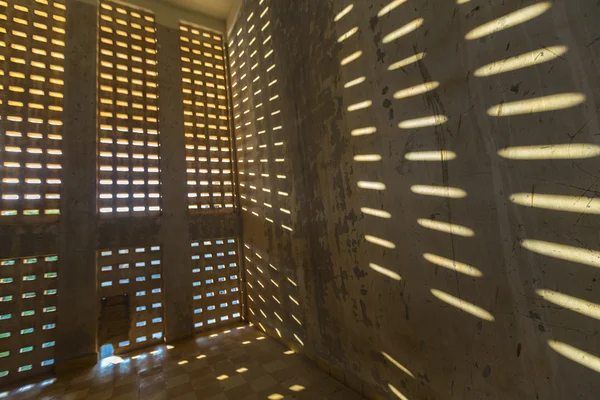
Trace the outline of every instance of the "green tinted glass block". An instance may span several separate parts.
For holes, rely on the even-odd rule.
[[[8,216],[14,216],[18,215],[18,214],[16,210],[10,210],[3,212],[3,215]]]
[[[27,292],[29,293],[24,293],[22,296],[22,298],[27,299],[36,297],[36,293],[34,292]]]
[[[44,274],[44,277],[47,278],[55,278],[57,277],[57,273],[55,272],[51,272],[53,273],[48,273]]]
[[[21,316],[25,317],[26,316],[31,316],[35,315],[35,311],[33,310],[26,310],[28,311],[23,311],[21,314]]]
[[[30,364],[31,365],[22,366],[18,368],[18,372],[22,372],[27,371],[32,369],[32,365]]]
[[[0,371],[0,377],[4,377],[8,375],[10,373],[7,371]]]
[[[56,306],[52,306],[50,307],[45,307],[43,310],[43,312],[52,312],[56,311]]]
[[[49,262],[53,262],[58,260],[58,256],[54,255],[56,256],[51,256],[45,257],[45,261]]]
[[[24,264],[28,264],[37,263],[38,259],[36,258],[27,258],[29,259],[24,259]]]
[[[23,281],[34,281],[36,278],[36,276],[34,275],[28,275],[23,277]]]
[[[23,329],[19,332],[22,334],[27,334],[32,333],[34,332],[34,328],[26,328],[28,329]]]
[[[0,352],[0,358],[2,358],[6,357],[10,355],[10,351],[3,351],[5,352]]]
[[[2,266],[6,266],[15,265],[15,260],[4,260],[0,262],[1,267]]]
[[[5,284],[12,283],[13,281],[13,279],[11,278],[1,278],[0,281],[0,283]]]
[[[25,210],[23,214],[26,215],[39,215],[39,210]]]
[[[32,351],[34,347],[32,346],[28,346],[20,349],[20,353],[25,353],[30,352]]]
[[[3,332],[5,333],[0,333],[0,339],[2,339],[7,338],[11,336],[11,333],[9,332]]]
[[[7,302],[12,301],[13,297],[12,295],[8,295],[10,296],[6,296],[0,297],[0,302]]]
[[[0,315],[0,320],[6,320],[11,319],[12,315],[13,314],[2,314],[4,315]]]
[[[57,291],[57,289],[49,289],[44,291],[44,295],[56,295]]]
[[[45,211],[45,214],[50,215],[58,215],[60,214],[60,210],[56,209],[50,209]]]

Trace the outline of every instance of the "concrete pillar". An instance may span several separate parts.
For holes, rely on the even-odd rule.
[[[96,248],[96,81],[97,13],[96,6],[78,1],[67,0],[67,28],[65,56],[65,85],[63,135],[63,165],[59,238],[58,295],[58,311],[56,360],[57,368],[69,361],[84,359],[96,360],[97,309],[95,256]]]
[[[162,196],[162,213],[160,233],[163,255],[163,276],[165,299],[165,337],[168,343],[193,335],[192,269],[191,265],[189,228],[188,219],[186,170],[183,115],[182,81],[180,59],[179,31],[177,27],[165,26],[157,24],[158,56],[158,82],[160,91],[159,106]]]

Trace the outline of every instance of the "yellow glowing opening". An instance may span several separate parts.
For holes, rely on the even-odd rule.
[[[388,13],[394,9],[407,1],[408,0],[393,0],[388,4],[381,9],[378,14],[378,17],[381,17]]]
[[[360,128],[352,130],[351,133],[352,136],[357,136],[370,135],[376,132],[377,131],[376,127],[367,127],[363,128]]]
[[[553,46],[540,49],[485,65],[474,72],[474,76],[481,77],[491,76],[528,67],[547,62],[560,57],[567,53],[567,47],[563,46]]]
[[[348,82],[344,85],[344,88],[349,88],[357,85],[364,82],[367,79],[363,76],[356,79],[352,80]]]
[[[247,368],[243,367],[238,369],[237,368],[236,372],[241,373],[247,372],[248,370]]]
[[[414,374],[400,363],[387,353],[382,351],[381,350],[381,354],[390,362],[399,369],[412,378],[415,379],[415,378]]]
[[[536,160],[559,159],[583,159],[596,157],[600,155],[600,146],[594,144],[580,143],[572,143],[570,144],[554,144],[527,146],[521,146],[505,148],[498,151],[498,153],[502,158],[517,160]]]
[[[357,186],[362,189],[376,190],[381,191],[385,190],[386,188],[385,184],[380,182],[363,181],[359,181],[358,183],[357,181]]]
[[[548,345],[555,351],[565,357],[577,363],[590,369],[600,373],[600,358],[596,356],[574,347],[565,343],[553,340],[548,340]]]
[[[435,81],[432,82],[428,82],[418,85],[401,90],[400,90],[393,94],[395,99],[401,99],[419,95],[426,93],[439,87],[439,82]]]
[[[431,292],[435,297],[444,302],[469,314],[487,321],[494,321],[495,319],[492,314],[482,308],[446,293],[436,289],[430,289]]]
[[[600,305],[581,299],[561,293],[545,289],[539,289],[535,292],[545,300],[559,306],[595,319],[600,320]]]
[[[582,196],[571,196],[531,193],[515,193],[509,197],[513,203],[524,206],[553,210],[558,211],[572,212],[580,214],[600,214],[600,199],[593,198]]]
[[[383,158],[380,155],[376,154],[361,154],[363,155],[358,155],[354,156],[354,161],[361,162],[374,162],[379,161]]]
[[[395,249],[396,245],[390,241],[374,236],[370,235],[369,235],[365,235],[365,240],[371,243],[390,249]]]
[[[388,383],[388,386],[392,393],[398,398],[402,400],[410,400],[404,395],[396,388],[390,383]]]
[[[520,244],[526,249],[539,254],[555,258],[587,265],[594,267],[600,268],[600,252],[598,251],[559,244],[538,240],[526,239]]]
[[[433,116],[424,117],[415,119],[407,120],[400,122],[398,126],[402,129],[414,129],[426,127],[442,125],[448,121],[448,117],[444,115],[435,115]]]
[[[497,117],[519,115],[529,114],[559,110],[576,106],[585,102],[586,96],[579,93],[564,93],[560,94],[547,96],[514,102],[504,103],[491,107],[487,112],[489,116]]]
[[[340,20],[350,12],[353,8],[353,4],[351,4],[345,8],[335,16],[334,21],[336,22]]]
[[[410,152],[405,154],[405,159],[412,161],[418,161],[435,162],[440,161],[442,162],[456,159],[456,153],[448,150],[443,150],[439,151],[430,151],[414,152]]]
[[[385,44],[389,43],[418,29],[424,22],[424,18],[417,18],[409,23],[386,35],[381,41]]]
[[[274,393],[268,396],[268,400],[279,400],[284,398],[284,396],[278,393]]]
[[[476,234],[469,228],[460,225],[448,223],[445,222],[427,219],[418,219],[417,221],[419,225],[425,228],[436,230],[445,233],[466,237],[472,237]]]
[[[301,385],[295,384],[291,386],[290,385],[289,390],[290,390],[294,392],[299,392],[305,389],[305,387]]]
[[[401,276],[395,272],[392,271],[386,268],[370,262],[369,267],[375,271],[392,279],[399,281],[401,280]]]
[[[347,110],[350,112],[351,112],[367,108],[371,106],[372,105],[372,101],[368,100],[354,104],[350,105]]]
[[[361,210],[362,213],[373,216],[381,218],[389,219],[393,216],[390,213],[382,210],[372,209],[373,208],[362,207]]]
[[[437,255],[429,253],[423,254],[424,259],[428,261],[433,264],[458,272],[462,274],[474,277],[479,277],[484,276],[482,272],[476,268],[464,263],[459,262]]]
[[[359,30],[358,27],[355,27],[353,28],[338,38],[338,43],[340,43],[352,36]]]
[[[426,54],[427,53],[423,52],[414,55],[407,58],[394,63],[389,66],[388,69],[390,71],[396,70],[415,63],[425,58]]]
[[[360,51],[358,51],[343,59],[342,58],[341,65],[343,66],[348,64],[353,61],[354,61],[359,58],[362,54],[362,52]]]
[[[223,374],[221,375],[216,378],[217,380],[222,381],[227,379],[230,377],[227,375]]]
[[[441,186],[417,185],[411,186],[411,191],[416,194],[441,197],[453,198],[457,199],[466,197],[467,193],[463,190],[458,188],[453,187]]]
[[[482,25],[470,31],[465,37],[468,40],[478,39],[518,25],[535,18],[547,11],[552,5],[551,3],[546,1],[534,4]]]

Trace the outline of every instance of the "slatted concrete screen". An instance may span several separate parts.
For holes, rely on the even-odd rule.
[[[241,317],[240,272],[238,262],[238,246],[236,238],[226,238],[222,239],[208,239],[191,243],[192,251],[193,274],[194,324],[196,331],[201,331],[213,329],[218,326],[239,322]]]
[[[51,371],[54,363],[54,354],[56,322],[57,274],[57,255],[0,260],[0,385],[35,375]]]
[[[181,24],[180,29],[183,96],[188,193],[188,206],[190,210],[233,209],[234,203],[231,144],[225,58],[222,35],[186,24]]]
[[[251,320],[256,321],[261,328],[266,331],[268,327],[273,328],[279,337],[289,340],[294,340],[304,346],[303,338],[305,334],[298,285],[293,277],[286,275],[286,270],[279,265],[275,265],[266,253],[261,253],[251,245],[246,242],[244,253],[244,267],[246,274],[246,282],[248,294],[248,310],[251,316]]]
[[[129,299],[129,314],[131,318],[129,333],[129,340],[118,343],[115,353],[121,353],[152,344],[163,342],[164,330],[163,313],[163,302],[162,255],[160,246],[127,248],[103,250],[98,252],[97,266],[98,270],[98,294],[100,299],[116,296],[127,295]]]
[[[99,17],[99,103],[99,160],[99,210],[102,216],[144,216],[160,214],[160,179],[159,148],[157,63],[156,58],[157,48],[154,16],[149,12],[110,2],[101,2]]]
[[[291,232],[292,228],[285,170],[284,143],[285,129],[281,113],[279,82],[273,54],[268,1],[262,0],[257,3],[246,3],[231,38],[228,43],[231,69],[233,108],[238,156],[240,203],[243,211],[265,220]]]
[[[63,85],[66,8],[63,0],[13,0],[0,2],[0,215],[3,219],[30,219],[37,215],[47,215],[46,219],[57,219],[59,212],[61,174],[61,149],[63,109]]]

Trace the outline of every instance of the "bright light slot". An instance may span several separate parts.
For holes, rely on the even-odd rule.
[[[375,271],[381,274],[397,281],[400,281],[401,279],[400,275],[388,269],[373,263],[369,263],[369,267]]]
[[[583,159],[596,157],[600,155],[600,146],[594,144],[578,143],[572,143],[570,144],[549,144],[545,145],[525,146],[510,147],[499,150],[498,153],[503,158],[515,160],[537,160],[560,159]]]
[[[445,222],[427,219],[418,219],[417,221],[419,225],[425,228],[434,230],[459,236],[468,237],[472,237],[475,235],[473,231],[466,227],[460,225],[447,223]]]
[[[517,70],[544,63],[560,57],[567,53],[567,46],[552,46],[540,49],[485,65],[474,72],[474,75],[478,77],[486,77]]]
[[[429,82],[418,85],[401,90],[394,93],[394,99],[401,99],[419,95],[426,93],[430,91],[434,90],[439,87],[439,82],[435,81],[433,82]]]
[[[385,36],[381,41],[385,44],[389,43],[418,29],[424,22],[424,18],[418,18],[414,20],[394,31]]]
[[[468,276],[475,277],[482,277],[483,273],[479,270],[467,264],[429,253],[423,254],[423,258],[431,263],[457,272]]]
[[[416,161],[435,162],[439,161],[443,162],[456,159],[456,153],[448,150],[443,150],[439,151],[430,151],[414,152],[410,152],[405,154],[405,159],[411,161]]]
[[[357,181],[357,186],[362,189],[375,190],[381,191],[386,190],[386,185],[383,183],[379,182],[363,181],[359,181],[358,183]]]
[[[367,215],[374,216],[380,218],[390,219],[392,216],[390,213],[382,210],[372,209],[373,208],[361,207],[361,212]]]
[[[600,199],[586,197],[574,196],[553,195],[549,194],[516,193],[510,196],[510,200],[516,204],[529,207],[545,209],[559,211],[572,212],[580,214],[600,214]]]
[[[392,242],[375,236],[369,235],[365,235],[365,240],[373,244],[375,244],[382,247],[390,249],[395,249],[396,245]]]
[[[363,155],[358,155],[354,156],[354,161],[361,162],[374,162],[379,161],[383,158],[380,155],[376,154],[361,154]]]
[[[353,8],[353,4],[351,4],[345,8],[335,16],[334,21],[336,22],[340,20],[350,12]]]
[[[382,351],[381,354],[391,363],[403,372],[409,376],[414,379],[416,379],[413,373],[396,360],[391,356],[387,353]]]
[[[493,321],[495,320],[494,316],[487,311],[477,306],[449,294],[436,289],[431,289],[431,293],[437,298],[442,301],[467,313],[484,320],[489,321]]]
[[[390,12],[397,7],[409,0],[394,0],[389,3],[389,4],[385,6],[379,11],[378,16],[379,17],[381,17]]]
[[[598,268],[600,268],[600,252],[598,251],[570,246],[543,241],[530,239],[526,239],[522,241],[521,245],[528,250],[539,254],[554,258],[578,263]]]
[[[600,321],[600,305],[561,293],[545,289],[539,289],[535,292],[545,300],[556,305],[595,319]]]
[[[400,122],[398,126],[402,129],[414,129],[442,125],[448,121],[448,117],[444,115],[436,115],[432,116],[424,117],[415,119],[407,120]]]
[[[475,40],[510,28],[526,22],[539,16],[551,8],[552,4],[549,2],[540,2],[511,13],[482,25],[468,32],[465,37],[468,40]]]
[[[597,372],[600,373],[600,358],[596,356],[574,347],[568,344],[559,341],[553,340],[548,340],[548,345],[555,351],[565,357],[579,364]]]
[[[391,71],[402,68],[415,63],[425,58],[426,54],[425,52],[422,52],[409,57],[405,59],[399,61],[392,64],[388,67],[388,71]]]
[[[467,193],[463,190],[455,187],[439,186],[418,185],[414,185],[410,188],[413,193],[422,195],[452,198],[458,199],[459,198],[463,198],[467,196]]]
[[[576,106],[585,102],[586,98],[585,95],[578,93],[565,93],[561,94],[547,96],[513,102],[499,104],[488,109],[487,114],[493,117],[498,117],[518,115],[522,115],[559,110]]]

